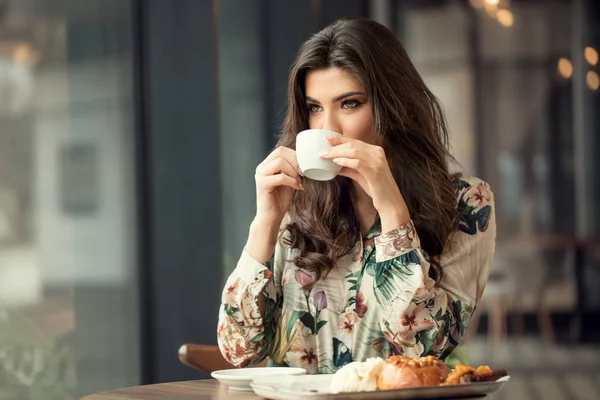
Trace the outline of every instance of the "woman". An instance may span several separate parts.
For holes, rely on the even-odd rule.
[[[256,168],[257,212],[249,231],[248,241],[237,266],[225,285],[219,317],[218,342],[224,357],[235,366],[252,366],[268,356],[271,363],[305,368],[310,373],[332,373],[349,362],[376,356],[385,357],[395,354],[447,356],[458,343],[485,286],[494,249],[495,235],[493,196],[488,185],[479,179],[455,179],[448,171],[449,154],[447,133],[441,108],[416,71],[397,37],[382,25],[366,19],[341,19],[315,35],[303,45],[289,75],[287,114],[278,147]],[[326,183],[302,178],[294,152],[296,133],[308,128],[320,128],[342,133],[342,138],[328,137],[333,148],[321,156],[342,165],[341,175]]]

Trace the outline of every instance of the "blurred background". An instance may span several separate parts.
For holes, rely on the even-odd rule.
[[[600,64],[600,9],[598,0],[83,0],[0,0],[0,399],[75,399],[93,392],[119,387],[208,377],[178,362],[177,349],[184,343],[216,344],[216,322],[221,288],[240,255],[255,208],[253,170],[272,148],[281,122],[288,68],[303,39],[341,16],[370,16],[395,31],[432,91],[438,96],[447,113],[453,150],[465,174],[480,176],[491,184],[496,194],[498,230],[497,251],[488,287],[459,352],[470,361],[508,369],[514,379],[497,398],[596,399],[600,390],[600,238]]]

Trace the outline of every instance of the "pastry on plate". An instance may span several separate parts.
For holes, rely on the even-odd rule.
[[[442,361],[433,356],[428,356],[420,358],[410,358],[402,356],[392,356],[387,361],[378,379],[378,389],[383,390],[410,388],[426,386],[437,386],[443,384],[446,380],[451,371],[447,365]]]
[[[492,370],[487,366],[480,366],[476,369],[468,365],[458,364],[454,370],[449,375],[443,385],[464,384],[482,382],[493,382],[504,376],[507,376],[507,372],[503,369],[497,370]]]

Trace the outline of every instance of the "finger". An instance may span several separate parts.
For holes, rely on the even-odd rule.
[[[300,173],[301,173],[300,169],[297,162],[295,150],[283,146],[279,146],[267,156],[263,162],[257,167],[257,170],[263,168],[269,163],[273,160],[280,157],[283,158],[291,165]]]
[[[269,162],[259,173],[261,175],[272,175],[282,173],[292,177],[297,180],[299,179],[299,171],[294,168],[285,158],[279,157]]]
[[[336,164],[342,166],[342,167],[351,169],[360,172],[365,163],[359,159],[355,158],[354,158],[335,157],[332,161]]]
[[[278,174],[266,176],[261,177],[258,183],[261,188],[268,191],[271,191],[278,187],[283,186],[287,186],[299,190],[304,190],[303,185],[297,180],[283,173]]]
[[[366,183],[366,180],[362,174],[356,170],[349,168],[342,168],[339,174],[341,176],[343,176],[351,179],[359,183],[359,184]]]
[[[326,138],[324,139],[330,143],[330,144],[334,146],[355,141],[359,141],[358,140],[349,138],[342,135],[332,135],[324,137]]]
[[[324,152],[320,154],[321,158],[326,159],[342,158],[355,159],[361,159],[361,153],[363,153],[362,149],[356,147],[356,145],[348,143],[333,147]]]
[[[342,166],[343,168],[353,170],[360,174],[364,179],[369,180],[369,177],[372,176],[373,167],[367,162],[357,158],[336,157],[332,161],[336,164]]]

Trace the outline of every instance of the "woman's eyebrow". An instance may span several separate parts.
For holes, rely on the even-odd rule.
[[[335,97],[331,100],[335,103],[352,96],[357,95],[364,95],[365,93],[358,91],[351,91],[339,95]],[[306,96],[305,99],[307,102],[320,103],[319,101],[309,96]]]
[[[349,91],[351,92],[347,92],[333,98],[333,103],[335,103],[352,96],[357,95],[364,95],[364,93],[359,91]]]

